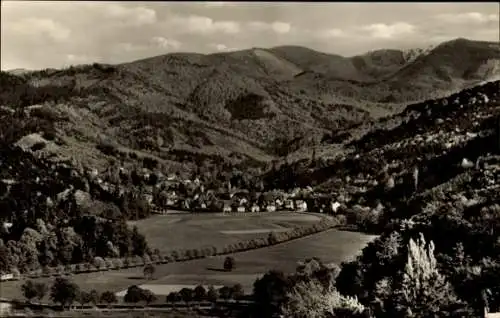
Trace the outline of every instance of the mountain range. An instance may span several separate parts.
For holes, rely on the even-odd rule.
[[[411,50],[378,50],[351,57],[329,54],[298,46],[283,46],[267,49],[259,48],[215,54],[173,53],[117,65],[98,64],[74,66],[62,70],[51,69],[32,71],[17,69],[12,72],[2,72],[0,80],[0,105],[5,116],[15,116],[22,111],[24,117],[49,121],[53,131],[42,133],[38,124],[34,124],[20,135],[34,133],[44,142],[52,145],[44,150],[50,157],[69,158],[94,166],[105,163],[110,157],[119,157],[125,161],[141,157],[148,157],[175,169],[185,168],[199,161],[208,160],[215,164],[222,162],[237,163],[264,163],[292,153],[305,153],[312,147],[332,147],[325,144],[326,137],[345,132],[360,134],[360,127],[372,127],[377,119],[399,113],[409,104],[444,96],[466,88],[500,78],[500,47],[499,43],[455,39],[430,48]]]

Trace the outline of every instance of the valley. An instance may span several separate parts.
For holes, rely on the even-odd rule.
[[[400,307],[411,307],[419,318],[443,313],[455,317],[474,317],[485,311],[480,296],[491,310],[500,310],[499,282],[500,83],[497,79],[500,49],[496,43],[457,39],[420,51],[380,50],[349,58],[295,46],[260,48],[214,54],[174,53],[117,65],[81,65],[59,70],[0,72],[0,119],[11,124],[0,126],[0,271],[2,275],[2,298],[16,299],[37,300],[45,304],[118,306],[124,303],[147,306],[210,301],[214,311],[217,300],[250,301],[248,317],[271,317],[281,311],[314,310],[325,298],[338,300],[333,310],[347,310],[354,315],[410,317]],[[293,298],[302,299],[305,308],[297,308]],[[57,285],[66,290],[66,294],[57,296]],[[436,293],[438,302],[424,296]],[[209,298],[208,286],[216,287]]]

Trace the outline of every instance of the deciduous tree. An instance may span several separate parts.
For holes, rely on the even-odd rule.
[[[65,278],[59,277],[55,279],[54,283],[51,288],[50,296],[53,301],[62,305],[63,307],[67,305],[71,305],[77,298],[79,291],[79,287],[74,283]]]

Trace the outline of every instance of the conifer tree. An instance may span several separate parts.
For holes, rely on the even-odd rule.
[[[437,264],[434,254],[434,244],[431,240],[428,245],[420,232],[420,238],[416,241],[410,239],[408,247],[408,259],[400,281],[399,288],[396,289],[394,296],[396,311],[400,317],[433,317],[436,315],[441,315],[454,305],[460,303],[455,294],[452,287],[443,275],[438,271]]]

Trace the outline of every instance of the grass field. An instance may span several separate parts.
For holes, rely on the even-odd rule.
[[[122,291],[132,285],[160,285],[155,290],[162,290],[166,293],[172,290],[175,285],[232,285],[238,283],[242,285],[247,292],[251,292],[254,281],[257,277],[271,269],[278,269],[287,272],[294,272],[298,261],[317,256],[326,262],[340,263],[355,256],[374,236],[353,232],[334,230],[329,230],[321,233],[273,246],[234,254],[236,266],[232,272],[226,272],[222,271],[223,260],[225,256],[221,256],[178,263],[173,263],[156,266],[155,279],[149,281],[143,278],[142,268],[137,268],[113,271],[74,275],[73,280],[84,290],[96,289],[101,292],[107,290],[118,292]],[[2,297],[22,299],[21,289],[22,281],[13,281],[11,282],[3,282],[1,290]],[[37,280],[51,283],[54,278],[43,278]],[[199,242],[206,239],[201,238],[192,241]],[[249,222],[243,222],[243,229]],[[194,224],[198,221],[193,219]]]
[[[320,216],[288,212],[277,212],[271,214],[267,213],[238,215],[209,214],[183,215],[176,214],[168,215],[156,215],[146,219],[128,223],[138,227],[139,231],[145,235],[152,249],[158,248],[161,252],[167,253],[173,250],[201,248],[214,246],[220,247],[248,239],[266,237],[270,231],[285,231],[296,226],[311,224],[320,220]]]

